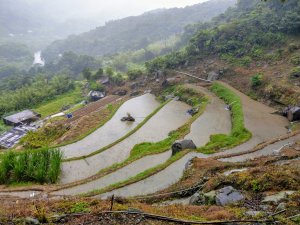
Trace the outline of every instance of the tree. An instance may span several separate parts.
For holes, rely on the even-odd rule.
[[[106,70],[106,74],[110,77],[112,77],[114,74],[114,72],[112,68],[111,67],[107,67]]]
[[[83,76],[86,80],[90,80],[92,76],[92,73],[90,69],[89,68],[85,68],[82,72]]]
[[[104,72],[102,68],[99,68],[97,72],[94,74],[94,78],[97,79],[99,79],[103,76]]]

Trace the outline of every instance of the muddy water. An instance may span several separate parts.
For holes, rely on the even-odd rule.
[[[187,122],[190,117],[186,112],[189,107],[187,104],[177,101],[172,101],[166,105],[143,126],[135,133],[129,137],[125,140],[121,142],[109,149],[101,153],[83,160],[79,160],[65,163],[63,163],[61,180],[60,182],[64,184],[83,179],[91,176],[95,174],[102,169],[123,161],[129,157],[131,149],[137,144],[144,142],[157,142],[166,138],[169,132],[176,129],[182,125]]]
[[[187,85],[187,87],[192,88],[197,91],[205,93],[211,99],[204,113],[192,124],[191,128],[191,132],[184,138],[188,139],[192,139],[197,146],[200,147],[204,145],[209,141],[210,135],[215,134],[223,133],[228,134],[231,130],[231,120],[230,113],[225,110],[225,106],[224,102],[218,99],[218,97],[213,94],[205,89],[199,86]],[[195,153],[189,153],[188,155],[171,165],[167,168],[157,174],[135,184],[116,190],[117,195],[125,196],[129,196],[146,194],[153,193],[162,189],[166,188],[176,182],[182,177],[185,166],[187,162],[191,159],[195,157],[207,158],[208,156],[203,154]],[[116,192],[112,191],[114,192],[102,195],[104,196],[108,196]],[[143,192],[134,194],[140,189]]]
[[[185,168],[188,161],[195,157],[207,158],[209,156],[199,153],[193,153],[193,152],[186,155],[182,158],[171,165],[162,171],[156,174],[136,183],[127,186],[101,195],[96,196],[96,198],[106,198],[112,195],[120,196],[125,197],[131,197],[141,195],[145,195],[153,193],[162,190],[179,181],[183,174]]]
[[[252,134],[252,138],[247,142],[241,145],[226,151],[223,153],[218,153],[213,156],[218,156],[220,155],[237,153],[249,151],[250,150],[259,144],[268,140],[273,139],[279,136],[287,134],[286,126],[289,124],[287,119],[283,117],[278,115],[272,114],[275,110],[259,102],[253,100],[247,96],[228,85],[224,83],[221,83],[230,89],[238,95],[241,99],[243,107],[244,114],[245,126]]]
[[[72,144],[60,148],[64,155],[65,158],[77,157],[91,153],[100,149],[104,147],[117,140],[132,130],[152,112],[159,106],[159,102],[155,100],[154,96],[150,94],[146,94],[129,100],[122,105],[113,117],[113,118],[100,128],[82,140]],[[130,122],[121,122],[120,120],[124,115],[125,117],[127,112],[137,119],[134,123]]]
[[[193,141],[197,147],[204,146],[210,140],[210,136],[214,134],[229,134],[231,131],[231,117],[230,112],[225,110],[225,103],[212,93],[203,88],[199,86],[187,85],[187,87],[192,88],[197,91],[203,92],[210,98],[210,102],[207,106],[204,113],[191,125],[191,132],[184,138],[193,140]]]
[[[219,159],[220,161],[227,162],[234,162],[232,163],[239,162],[243,162],[261,157],[266,156],[272,155],[274,154],[278,154],[284,145],[286,145],[290,143],[295,143],[295,142],[300,140],[300,135],[296,135],[296,136],[290,138],[273,144],[266,147],[261,150],[251,153],[229,158]]]
[[[88,183],[52,193],[54,195],[77,195],[82,193],[86,193],[93,190],[98,189],[98,190],[108,186],[115,183],[126,180],[144,171],[162,163],[168,160],[171,155],[171,151],[170,151],[159,154],[147,156],[140,159],[123,168],[116,171],[101,178]]]

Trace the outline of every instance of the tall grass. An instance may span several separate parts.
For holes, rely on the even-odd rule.
[[[22,152],[17,152],[11,151],[4,154],[2,156],[0,159],[0,184],[5,184],[23,182],[48,183],[54,183],[58,180],[61,170],[60,170],[62,159],[62,154],[59,150],[55,149],[44,148],[37,150],[26,150]]]

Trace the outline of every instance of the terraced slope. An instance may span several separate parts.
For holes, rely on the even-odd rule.
[[[159,106],[159,102],[155,100],[154,96],[150,94],[146,94],[129,100],[123,104],[113,117],[113,118],[100,128],[85,138],[77,142],[60,148],[63,153],[65,158],[79,157],[83,155],[86,155],[98,150],[103,147],[117,140],[133,129],[146,117]],[[124,123],[119,120],[128,113],[137,119],[134,123]]]
[[[129,137],[103,152],[85,159],[67,162],[63,163],[62,170],[61,183],[64,184],[80,180],[92,176],[102,169],[112,165],[123,161],[128,158],[131,150],[135,145],[144,142],[156,142],[162,140],[167,137],[169,132],[176,129],[185,123],[190,116],[186,112],[189,108],[188,104],[176,101],[171,101],[156,114],[143,126],[136,132]]]
[[[259,144],[274,138],[287,134],[287,130],[286,128],[289,124],[287,119],[283,117],[278,115],[272,114],[275,110],[261,103],[254,100],[225,83],[223,82],[219,82],[223,85],[231,90],[238,95],[241,99],[243,107],[244,114],[245,126],[252,134],[252,138],[247,142],[241,145],[231,149],[224,152],[214,154],[213,156],[218,156],[226,154],[240,153],[249,151],[250,150]]]

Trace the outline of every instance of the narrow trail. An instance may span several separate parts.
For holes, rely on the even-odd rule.
[[[105,124],[97,130],[83,139],[79,141],[72,144],[61,147],[60,149],[63,153],[65,158],[80,157],[80,156],[89,154],[102,148],[117,140],[135,128],[139,123],[159,106],[159,102],[155,100],[155,96],[150,94],[147,94],[131,99],[127,101],[123,104],[112,118]],[[133,123],[124,123],[119,120],[129,112],[134,117],[136,117],[136,121]]]

